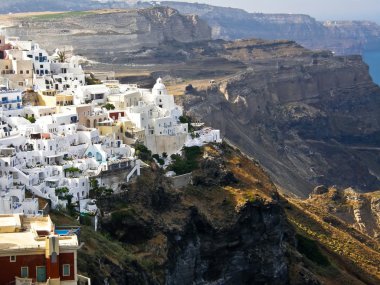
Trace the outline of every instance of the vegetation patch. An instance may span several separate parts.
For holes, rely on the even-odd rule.
[[[151,162],[152,160],[152,153],[145,145],[136,143],[134,146],[136,152],[136,156],[143,161],[147,162]]]
[[[36,119],[34,117],[30,116],[27,115],[25,118],[32,123],[35,123],[36,121]]]
[[[36,20],[46,21],[47,20],[56,20],[73,17],[80,17],[88,15],[93,14],[93,12],[87,11],[71,11],[73,12],[57,13],[46,14],[36,15],[30,18]]]
[[[299,234],[296,235],[297,241],[297,247],[298,251],[307,257],[307,258],[319,265],[324,266],[326,267],[331,265],[328,259],[321,252],[316,242],[313,240]]]
[[[178,175],[189,173],[199,168],[199,164],[198,161],[203,153],[202,148],[197,146],[192,146],[194,147],[184,147],[183,150],[183,154],[182,156],[175,154],[171,156],[172,161],[173,161],[169,168],[169,169],[173,171]]]

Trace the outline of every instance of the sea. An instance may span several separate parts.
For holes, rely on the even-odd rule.
[[[371,77],[372,77],[373,81],[379,85],[380,85],[380,50],[376,51],[368,51],[364,52],[363,57],[364,61],[369,65]]]

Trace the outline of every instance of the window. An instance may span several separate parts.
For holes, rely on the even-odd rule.
[[[20,70],[20,74],[23,74],[23,70]]]
[[[26,70],[26,74],[29,74],[29,70]]]
[[[28,274],[29,276],[28,271],[28,267],[21,267],[21,278],[28,278]]]
[[[61,275],[66,276],[70,276],[70,264],[63,264],[63,274]]]
[[[16,262],[16,256],[10,256],[10,262]],[[7,164],[4,166],[8,166],[7,163],[8,165],[7,161],[5,164]]]

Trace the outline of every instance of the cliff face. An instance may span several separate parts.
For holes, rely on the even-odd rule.
[[[35,0],[31,1],[27,0],[13,0],[11,1],[1,1],[0,6],[0,14],[16,13],[25,12],[62,11],[74,11],[94,9],[119,8],[128,8],[134,5],[136,1],[131,0],[119,1],[111,1],[83,0],[79,1],[73,0],[58,1],[42,0]]]
[[[181,284],[257,284],[261,282],[273,284],[284,284],[288,279],[288,266],[285,254],[285,239],[286,226],[283,219],[281,207],[269,204],[265,206],[258,203],[246,205],[240,212],[236,224],[227,228],[214,228],[205,219],[195,212],[191,215],[185,231],[181,233],[171,233],[169,239],[171,243],[167,278],[165,284],[178,284],[178,280],[183,280]]]
[[[19,36],[23,39],[35,40],[48,50],[53,50],[58,47],[73,46],[77,54],[82,54],[93,60],[107,62],[114,61],[123,62],[123,55],[139,50],[149,48],[155,48],[169,42],[173,43],[177,42],[186,43],[207,40],[211,39],[211,31],[207,24],[197,16],[185,16],[170,8],[153,8],[134,10],[116,10],[85,12],[74,12],[50,14],[38,14],[13,17],[3,16],[3,24],[7,26],[6,31],[8,35]]]
[[[380,192],[362,193],[356,191],[352,188],[343,189],[338,189],[333,187],[329,188],[324,186],[320,186],[315,188],[307,200],[303,202],[305,206],[308,205],[313,211],[326,213],[343,221],[362,233],[372,237],[379,241],[380,235]]]
[[[260,167],[227,146],[207,146],[204,150],[203,157],[200,162],[200,168],[193,173],[194,184],[179,190],[172,187],[160,172],[152,173],[146,170],[136,184],[129,187],[127,196],[128,204],[121,200],[110,204],[105,208],[101,206],[108,214],[103,218],[102,229],[112,237],[124,243],[126,248],[135,256],[138,263],[142,264],[149,281],[140,284],[215,284],[286,284],[290,277],[288,273],[290,262],[287,257],[290,248],[295,246],[294,234],[288,224],[275,187]]]
[[[257,38],[270,40],[287,39],[296,41],[307,48],[317,50],[324,49],[328,49],[340,54],[361,54],[364,49],[378,49],[380,42],[380,26],[372,22],[360,21],[331,21],[322,23],[307,15],[271,14],[250,13],[239,9],[217,7],[203,4],[164,1],[161,5],[172,7],[178,10],[182,13],[197,14],[209,24],[212,28],[213,38],[219,38],[228,40]]]
[[[328,53],[313,53],[303,49],[292,42],[277,42],[264,44],[256,41],[242,41],[228,44],[223,56],[233,59],[242,58],[249,66],[248,71],[243,72],[214,86],[186,95],[184,104],[189,113],[201,118],[214,127],[219,128],[228,139],[243,150],[257,158],[272,176],[276,183],[293,193],[303,196],[307,195],[317,185],[322,184],[346,187],[352,186],[364,190],[376,190],[379,185],[380,169],[378,164],[379,154],[378,150],[380,129],[380,116],[378,110],[380,106],[380,88],[372,82],[368,72],[368,68],[359,57],[335,57]]]
[[[204,146],[198,169],[193,172],[193,184],[176,190],[157,167],[145,169],[141,178],[129,185],[124,185],[125,192],[98,201],[102,214],[101,231],[95,233],[83,225],[81,238],[85,243],[78,253],[78,268],[81,273],[91,276],[93,284],[165,284],[169,285],[184,284],[308,284],[312,285],[327,284],[379,284],[379,243],[342,221],[331,211],[325,210],[333,203],[339,207],[339,196],[322,191],[315,191],[311,199],[306,201],[280,196],[271,181],[258,164],[227,145]],[[68,224],[67,218],[53,215],[55,222]]]

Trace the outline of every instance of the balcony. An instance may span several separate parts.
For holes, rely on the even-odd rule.
[[[12,100],[8,100],[8,103],[21,103],[22,101],[20,98],[18,99]]]

